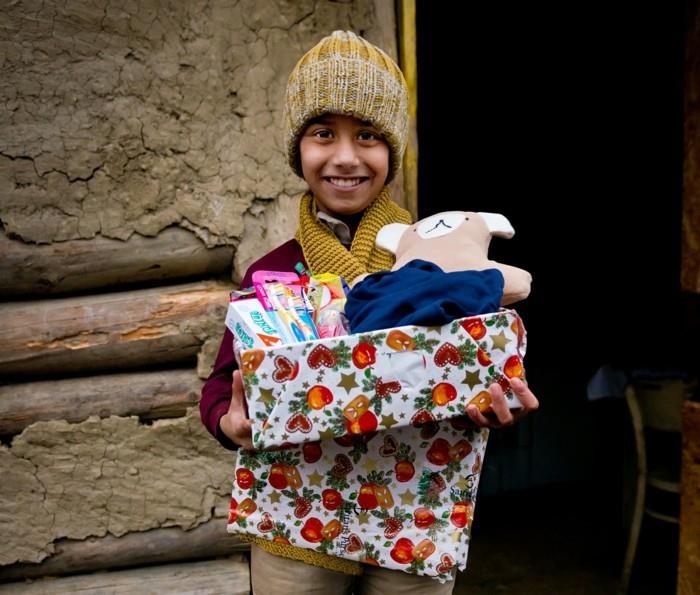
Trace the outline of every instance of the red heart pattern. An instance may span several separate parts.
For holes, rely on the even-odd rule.
[[[380,455],[384,457],[389,457],[394,455],[398,449],[398,445],[394,437],[390,435],[385,435],[383,443],[379,450]]]
[[[298,374],[299,368],[298,362],[293,364],[289,359],[281,355],[277,355],[274,359],[275,370],[272,374],[273,381],[280,383],[284,382],[288,380],[293,380],[296,376]]]
[[[334,477],[341,478],[345,477],[349,472],[353,470],[353,464],[347,456],[343,454],[338,454],[335,458],[335,463],[331,470],[331,473]]]
[[[462,360],[462,357],[457,347],[451,343],[447,342],[439,347],[434,357],[435,364],[440,367],[445,367],[448,363],[456,366],[460,364]]]
[[[291,416],[287,421],[285,427],[288,432],[292,433],[298,431],[303,433],[307,433],[312,429],[312,424],[308,417],[304,414],[299,412]]]
[[[336,363],[336,358],[332,351],[326,345],[316,345],[309,354],[307,361],[308,365],[313,369],[317,369],[323,366],[331,369]]]
[[[273,530],[274,526],[273,522],[272,517],[267,511],[262,514],[262,519],[257,525],[258,530],[264,533]]]

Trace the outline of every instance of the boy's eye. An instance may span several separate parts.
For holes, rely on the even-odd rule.
[[[378,134],[374,132],[370,131],[363,131],[358,134],[358,139],[362,141],[370,141],[377,140],[380,138]]]
[[[330,130],[326,129],[318,129],[313,132],[313,135],[319,138],[325,139],[330,138],[332,137],[332,133]]]

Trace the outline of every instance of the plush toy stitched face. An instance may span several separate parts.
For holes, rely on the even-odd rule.
[[[426,239],[439,237],[452,232],[465,221],[465,214],[461,212],[446,212],[431,216],[418,222],[414,225],[414,229],[421,239]]]

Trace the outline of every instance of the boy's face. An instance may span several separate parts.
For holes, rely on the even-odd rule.
[[[312,121],[301,136],[299,147],[302,171],[320,210],[332,215],[341,217],[358,213],[368,207],[383,187],[389,171],[389,147],[380,134],[372,125],[349,116],[326,114]]]

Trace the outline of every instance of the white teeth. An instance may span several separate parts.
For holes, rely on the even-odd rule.
[[[330,180],[332,184],[339,186],[348,187],[358,185],[363,180],[360,178],[335,178],[331,177]]]

